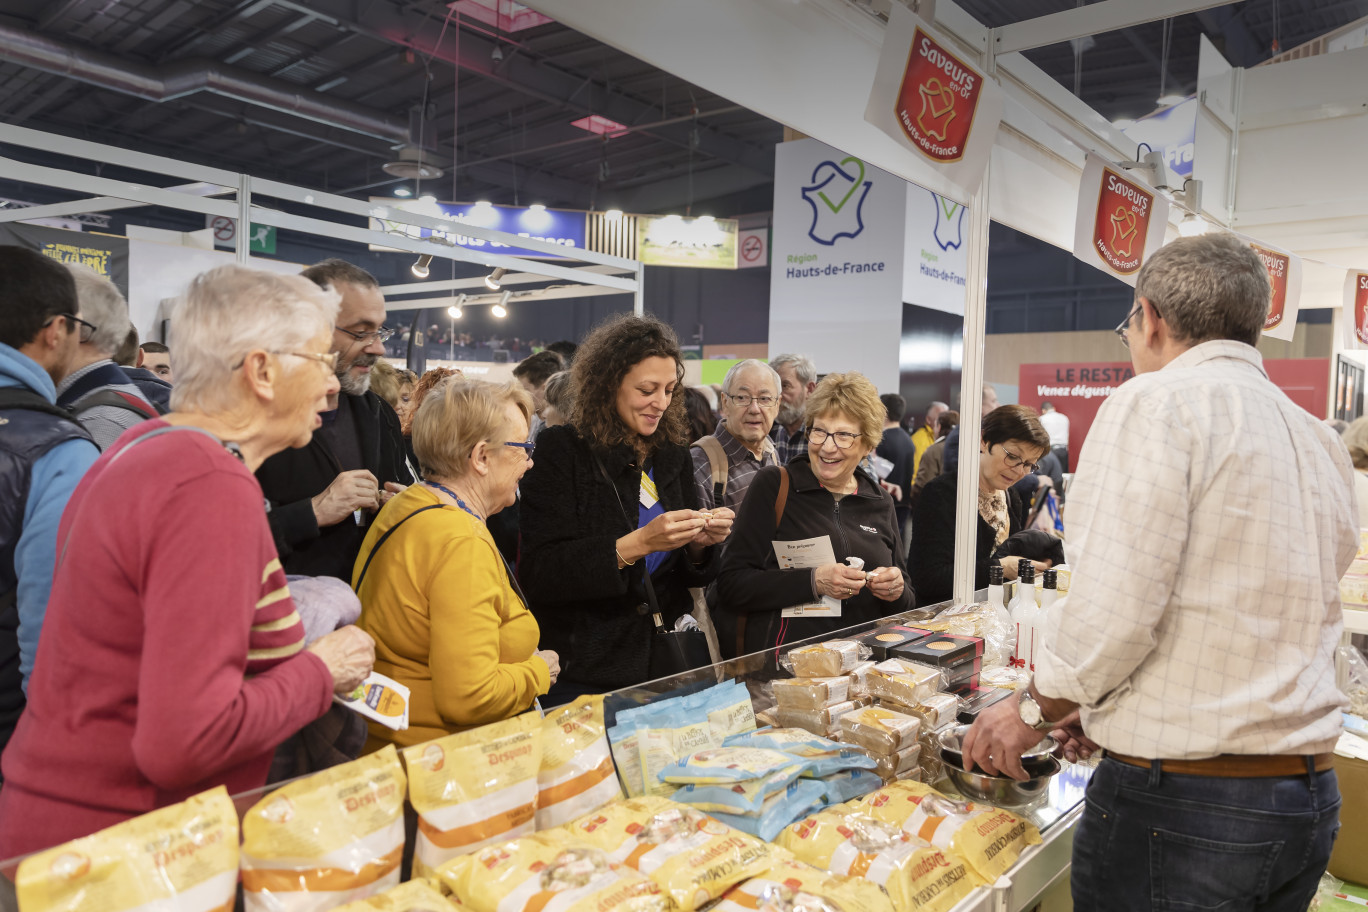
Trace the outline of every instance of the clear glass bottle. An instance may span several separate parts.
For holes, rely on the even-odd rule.
[[[1019,561],[1015,593],[1009,607],[1015,638],[1011,664],[1016,670],[1031,671],[1034,643],[1034,634],[1039,613],[1034,585],[1034,563],[1024,558]]]

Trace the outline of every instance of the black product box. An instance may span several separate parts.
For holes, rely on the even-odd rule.
[[[877,629],[861,637],[860,642],[872,650],[872,659],[877,662],[885,661],[893,655],[893,650],[904,645],[921,641],[933,636],[932,631],[905,625],[888,625]]]
[[[983,710],[1013,695],[1015,691],[1005,688],[990,687],[986,688],[976,688],[959,695],[961,701],[958,716],[958,722],[965,724],[972,724]]]
[[[937,634],[915,642],[902,644],[891,649],[890,656],[943,668],[955,666],[968,661],[981,660],[984,650],[984,642],[982,638],[969,636],[946,634]]]

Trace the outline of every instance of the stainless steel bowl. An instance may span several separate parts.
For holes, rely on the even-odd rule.
[[[1030,804],[1046,792],[1051,778],[1060,770],[1060,762],[1048,757],[1048,763],[1033,767],[1039,774],[1025,781],[1020,781],[1007,777],[987,775],[979,771],[969,772],[948,761],[944,762],[944,771],[955,787],[963,796],[972,800],[1005,808],[1018,807]]]
[[[1054,772],[1058,771],[1058,763],[1053,761],[1052,755],[1059,745],[1055,739],[1047,735],[1033,747],[1021,755],[1023,765],[1028,773],[1035,774],[1049,769],[1051,762],[1054,762]],[[940,752],[944,762],[963,769],[965,765],[962,753],[962,740],[972,726],[968,725],[954,725],[942,731],[939,736]]]

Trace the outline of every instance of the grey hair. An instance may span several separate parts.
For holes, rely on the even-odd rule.
[[[118,351],[128,336],[131,325],[126,300],[112,281],[90,268],[81,264],[67,263],[66,268],[71,272],[76,288],[80,317],[96,327],[88,344],[110,358]]]
[[[725,375],[722,385],[723,393],[731,395],[732,384],[734,380],[741,372],[753,368],[757,368],[768,371],[772,378],[774,385],[774,392],[776,396],[781,392],[782,384],[778,372],[770,365],[758,359],[745,359],[736,363]]]
[[[1265,265],[1249,244],[1224,231],[1177,239],[1160,248],[1140,269],[1134,294],[1150,301],[1176,341],[1194,345],[1210,340],[1225,339],[1257,345],[1271,302],[1271,288]]]
[[[777,355],[769,361],[769,367],[776,369],[785,365],[791,365],[798,380],[804,384],[815,383],[818,378],[817,370],[812,360],[805,355],[790,353]]]
[[[249,353],[257,349],[280,353],[300,350],[311,338],[330,333],[338,311],[340,296],[334,290],[322,289],[304,277],[278,274],[227,264],[196,276],[172,310],[169,343],[176,380],[171,397],[171,409],[210,412],[228,408],[232,403],[230,377]],[[300,368],[318,369],[316,365],[302,364]]]

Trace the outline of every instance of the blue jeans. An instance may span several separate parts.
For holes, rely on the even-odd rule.
[[[1085,810],[1075,834],[1071,891],[1077,912],[1305,912],[1327,865],[1338,829],[1339,793],[1334,770],[1289,777],[1237,779],[1168,774],[1104,759],[1088,785]]]

